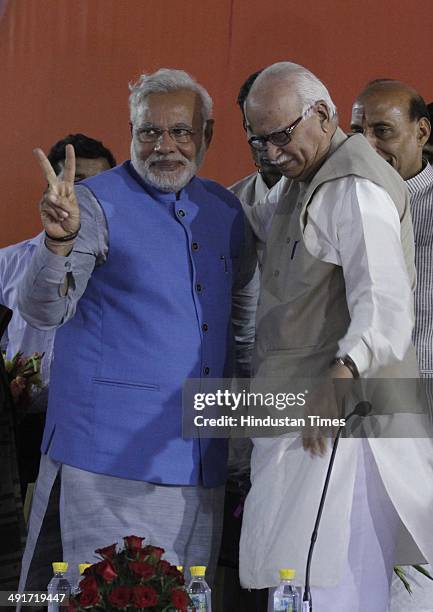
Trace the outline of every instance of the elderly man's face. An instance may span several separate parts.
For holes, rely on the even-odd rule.
[[[183,188],[197,172],[211,139],[212,131],[212,122],[208,122],[205,130],[203,129],[202,106],[199,96],[191,90],[179,90],[171,93],[153,93],[148,96],[139,111],[132,129],[131,158],[136,169],[146,182],[163,191],[176,192]],[[150,136],[156,132],[161,135],[153,143]]]
[[[380,89],[368,92],[357,100],[352,108],[351,131],[362,133],[381,156],[406,180],[416,175],[422,169],[422,149],[430,132],[428,122],[424,119],[412,121],[409,115],[410,94],[404,89]]]
[[[264,153],[266,158],[285,176],[294,180],[303,181],[309,178],[318,168],[328,147],[332,134],[329,128],[329,119],[325,105],[318,103],[306,117],[302,119],[291,134],[291,141],[283,146],[276,146],[268,141]],[[247,132],[249,139],[252,135],[259,136],[266,136],[271,133],[283,130],[292,124],[302,114],[302,106],[297,94],[285,84],[272,84],[254,91],[248,96],[246,106]],[[326,123],[325,132],[322,126]]]

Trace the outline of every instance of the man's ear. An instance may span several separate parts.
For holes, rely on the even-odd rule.
[[[212,140],[213,135],[214,119],[210,119],[206,121],[206,124],[204,132],[204,138],[206,146],[206,148],[208,148]]]
[[[331,120],[330,113],[327,105],[325,101],[319,100],[314,106],[320,122],[322,130],[326,133],[330,130],[330,126]]]
[[[418,120],[417,131],[417,139],[420,146],[423,147],[427,142],[429,138],[431,131],[431,126],[429,120],[425,117],[423,117]]]

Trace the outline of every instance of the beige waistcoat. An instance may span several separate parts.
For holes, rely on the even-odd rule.
[[[298,183],[290,182],[288,194],[278,203],[267,240],[262,273],[261,291],[257,316],[257,332],[253,367],[257,377],[302,377],[323,375],[337,351],[339,340],[346,334],[350,321],[347,305],[343,272],[341,267],[315,258],[307,251],[303,239],[303,232],[308,219],[308,207],[317,190],[326,182],[351,175],[368,179],[385,189],[391,197],[397,209],[401,224],[401,240],[409,277],[415,286],[414,245],[408,193],[403,181],[387,162],[377,155],[362,135],[354,135],[348,139],[339,127],[332,140],[328,157],[303,193]],[[393,365],[390,369],[376,373],[377,377],[398,377],[417,376],[416,360],[412,347],[405,361]],[[328,202],[330,208],[334,202]]]

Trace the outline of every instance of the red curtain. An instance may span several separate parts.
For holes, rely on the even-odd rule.
[[[433,21],[433,0],[366,0],[361,3],[353,0],[166,0],[15,0],[8,3],[0,23],[1,143],[0,183],[1,187],[0,247],[34,235],[40,228],[37,205],[44,184],[31,150],[36,146],[48,147],[68,133],[80,131],[104,141],[120,161],[128,156],[129,142],[127,96],[128,83],[144,71],[152,71],[161,66],[183,68],[192,74],[207,87],[214,99],[216,124],[214,140],[202,173],[227,185],[253,171],[235,101],[240,84],[252,72],[275,61],[286,59],[304,64],[326,82],[340,111],[342,125],[346,127],[353,98],[368,80],[384,76],[399,78],[412,84],[431,102],[433,95],[431,60],[431,25]],[[0,13],[6,2],[0,0]]]

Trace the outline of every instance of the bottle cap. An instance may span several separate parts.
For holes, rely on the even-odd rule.
[[[177,567],[176,565],[176,569],[180,572],[183,573],[183,571],[184,567],[182,565],[178,565]]]
[[[61,572],[63,573],[67,571],[68,567],[68,563],[66,562],[53,562],[52,565],[53,571],[56,572]]]
[[[288,568],[284,568],[286,569],[280,569],[279,571],[279,575],[281,580],[293,580],[295,577],[296,573],[294,569]]]
[[[192,577],[204,577],[206,572],[206,566],[191,566],[190,568],[190,572]]]
[[[84,563],[86,564],[79,564],[78,567],[78,569],[81,576],[87,568],[91,567],[92,564]]]

